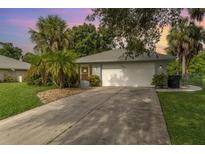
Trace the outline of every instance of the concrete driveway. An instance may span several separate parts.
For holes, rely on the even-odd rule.
[[[0,121],[0,144],[170,144],[170,142],[165,123],[159,102],[155,90],[151,88],[142,88],[110,87],[102,87],[86,91],[80,94],[74,95],[23,113],[13,117]]]

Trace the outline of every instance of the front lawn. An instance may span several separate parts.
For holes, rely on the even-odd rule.
[[[37,96],[36,97],[37,92],[46,90],[51,88],[52,87],[36,86],[30,86],[25,83],[0,83],[0,119],[3,119],[8,117],[22,112],[33,108],[38,106],[42,104]]]
[[[161,104],[167,125],[172,144],[205,144],[205,90],[201,91],[195,92],[169,92],[171,93],[165,92],[159,92],[158,94]]]

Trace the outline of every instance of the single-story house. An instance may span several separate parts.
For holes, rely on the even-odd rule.
[[[10,76],[17,80],[17,81],[22,82],[23,79],[27,71],[30,67],[30,64],[25,62],[4,56],[0,55],[0,80],[3,81],[6,76]]]
[[[166,73],[167,68],[167,64],[175,59],[175,57],[161,54],[157,53],[149,56],[147,54],[141,55],[135,58],[127,58],[124,56],[127,51],[123,49],[115,49],[107,51],[87,56],[77,59],[76,63],[79,64],[80,79],[82,85],[89,84],[88,81],[90,74],[98,75],[102,82],[102,86],[121,86],[144,87],[149,87],[153,85],[151,85],[152,79],[154,74],[158,74],[163,72]]]

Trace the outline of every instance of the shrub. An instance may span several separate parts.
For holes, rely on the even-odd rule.
[[[152,79],[152,85],[155,85],[156,88],[163,88],[167,86],[167,84],[168,78],[166,74],[162,73],[163,74],[155,74]]]
[[[91,75],[89,79],[90,83],[90,84],[92,87],[96,87],[101,85],[101,81],[99,76],[97,75]]]
[[[201,74],[189,74],[188,80],[188,84],[199,86],[203,86],[202,87],[204,86],[203,78],[204,80],[205,76]]]
[[[51,79],[51,75],[49,73],[47,77],[46,76],[46,81],[44,84],[43,79],[39,72],[34,69],[29,69],[31,70],[28,70],[26,75],[25,76],[24,81],[25,79],[25,83],[26,81],[28,85],[35,85],[42,86],[40,85],[49,86],[53,85],[53,83]]]
[[[167,71],[169,75],[174,75],[181,74],[181,65],[178,60],[176,61],[174,61],[168,64]]]
[[[40,75],[34,74],[30,74],[28,73],[25,79],[25,81],[26,81],[28,85],[40,85],[38,86],[42,85],[42,79]]]
[[[192,59],[191,60],[189,66],[189,73],[192,74],[193,74],[193,76],[196,74],[204,76],[205,74],[205,66],[204,68],[205,64],[205,53],[203,52],[202,52],[196,56]]]
[[[17,82],[17,80],[16,79],[9,75],[4,75],[3,83],[4,82]]]
[[[64,87],[78,87],[79,85],[79,74],[78,73],[74,71],[70,77],[66,77],[64,84]]]
[[[56,85],[60,87],[60,88],[64,88],[66,86],[65,83],[67,78],[68,80],[68,86],[70,86],[70,84],[69,80],[71,76],[72,76],[75,69],[76,69],[76,65],[75,61],[77,57],[76,53],[72,51],[62,50],[64,51],[54,52],[49,55],[46,61],[47,65],[48,63],[48,68],[50,75],[51,73],[52,79],[56,81]]]
[[[74,72],[71,76],[69,80],[70,80],[71,87],[75,87],[78,86],[80,81],[79,80],[80,78],[78,73],[76,72]]]

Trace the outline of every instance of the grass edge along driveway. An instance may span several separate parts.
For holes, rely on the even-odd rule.
[[[32,86],[28,85],[25,83],[0,83],[0,120],[17,114],[36,107],[42,105],[41,101],[39,99],[36,94],[41,91],[47,90],[51,88],[52,87],[38,86]]]
[[[205,90],[201,90],[203,91],[191,92],[158,92],[159,99],[161,104],[162,108],[165,118],[167,124],[168,130],[172,144],[205,144]]]

